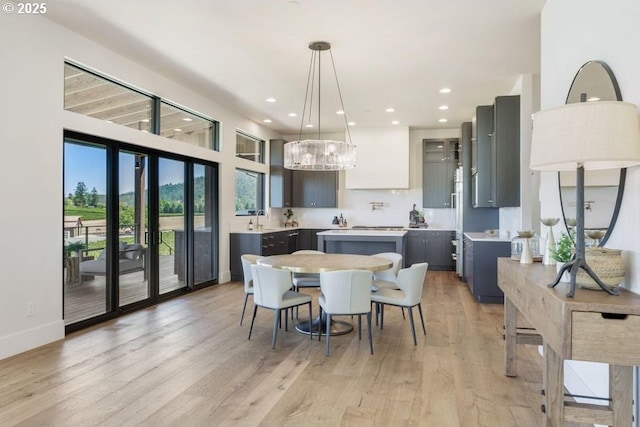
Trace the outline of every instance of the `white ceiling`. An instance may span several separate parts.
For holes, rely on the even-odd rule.
[[[508,94],[521,74],[540,72],[540,13],[545,0],[147,0],[58,0],[47,5],[47,17],[171,78],[260,123],[267,118],[272,120],[268,127],[282,134],[298,134],[311,53],[307,46],[311,41],[322,40],[330,42],[348,119],[360,127],[392,126],[391,121],[415,128],[456,128],[473,117],[476,105],[491,104],[495,96]],[[331,58],[323,53],[322,84],[322,91],[322,132],[344,130],[344,119],[334,113],[339,107],[333,74],[326,66]],[[450,94],[439,94],[439,89],[446,86],[453,90]],[[276,97],[277,103],[266,103],[268,97]],[[444,104],[449,106],[448,112],[437,109]],[[387,107],[396,108],[394,113],[384,112]],[[287,117],[290,112],[298,112],[298,117]],[[439,118],[448,118],[448,123],[438,123]],[[116,76],[126,82],[128,76]]]

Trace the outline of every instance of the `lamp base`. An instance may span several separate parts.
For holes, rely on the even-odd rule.
[[[574,297],[576,285],[576,277],[579,269],[582,268],[596,283],[603,290],[612,295],[618,295],[618,292],[605,285],[588,265],[584,257],[575,256],[573,259],[560,268],[553,283],[549,284],[548,287],[552,288],[556,286],[560,281],[564,272],[568,270],[570,271],[570,291],[565,295],[569,298]]]

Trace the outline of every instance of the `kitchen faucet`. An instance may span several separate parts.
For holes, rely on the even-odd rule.
[[[264,210],[257,210],[256,213],[256,219],[255,223],[256,227],[256,230],[259,230],[261,226],[259,223],[259,216],[261,212],[268,220],[268,212]]]

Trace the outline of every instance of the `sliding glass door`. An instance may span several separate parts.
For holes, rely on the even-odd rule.
[[[196,288],[216,283],[218,274],[217,201],[217,166],[189,159],[165,156],[160,153],[123,146],[116,142],[81,136],[65,138],[64,253],[64,316],[68,331],[85,326]]]

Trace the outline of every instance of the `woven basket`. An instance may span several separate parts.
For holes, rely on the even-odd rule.
[[[610,288],[614,288],[620,284],[625,275],[625,267],[622,259],[621,250],[601,248],[602,247],[593,247],[585,249],[585,258],[588,265],[604,284]],[[576,279],[576,284],[582,288],[593,289],[597,290],[601,289],[595,281],[584,271],[580,269],[577,274]]]

